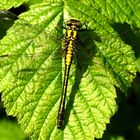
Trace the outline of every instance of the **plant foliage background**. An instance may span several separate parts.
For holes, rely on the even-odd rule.
[[[137,71],[140,72],[140,66],[139,31],[134,29],[140,26],[139,16],[140,12],[139,4],[139,0],[119,1],[92,1],[78,1],[34,1],[28,1],[29,6],[34,5],[28,13],[22,15],[21,20],[17,21],[16,25],[7,32],[7,37],[3,38],[1,45],[1,68],[4,68],[0,71],[1,77],[1,88],[3,104],[2,102],[1,105],[0,139],[23,139],[27,139],[21,132],[15,122],[4,114],[3,103],[6,109],[8,115],[16,116],[22,130],[33,139],[93,139],[97,138],[115,140],[120,140],[131,139],[136,140],[140,138],[140,119],[139,104],[140,98],[139,93],[140,89],[139,82],[139,72],[137,75],[132,85],[131,89],[127,90],[130,86],[135,74],[135,69],[134,60],[136,63]],[[54,27],[54,33],[59,23],[58,21],[63,17],[65,21],[69,16],[79,18],[84,24],[87,20],[93,37],[93,30],[97,34],[98,38],[94,43],[89,41],[85,44],[92,47],[90,49],[91,53],[87,58],[88,62],[83,65],[82,77],[78,76],[74,79],[75,75],[80,73],[73,67],[70,78],[68,91],[71,91],[76,94],[68,95],[68,103],[66,112],[69,114],[66,118],[65,128],[61,131],[56,129],[56,119],[59,102],[59,98],[61,93],[61,84],[60,80],[63,74],[59,72],[63,68],[61,59],[50,61],[45,63],[40,72],[36,74],[36,70],[41,66],[38,65],[47,59],[39,56],[39,58],[29,57],[29,59],[22,57],[22,53],[35,53],[43,48],[42,52],[44,52],[44,46],[46,45],[53,44],[52,50],[59,46],[50,40],[46,40],[45,28],[52,30]],[[24,1],[0,1],[0,8],[2,10],[20,6]],[[38,76],[45,74],[44,70],[48,67],[46,79],[53,82],[43,84],[42,80]],[[7,60],[7,59],[2,53],[7,53],[15,51],[19,55]],[[5,29],[9,28],[9,21],[11,25],[13,20],[7,21],[7,25]],[[19,46],[23,46],[22,50],[15,50]],[[110,118],[115,112],[118,105],[118,109],[114,117]],[[136,62],[131,48],[131,46],[135,53],[136,59]],[[50,68],[55,72],[48,74]],[[27,23],[33,24],[32,29]],[[92,60],[94,62],[89,69],[90,64]],[[115,89],[113,85],[115,85],[117,90],[117,97]],[[123,92],[127,93],[127,97],[121,93]],[[20,72],[25,74],[19,77]],[[10,128],[15,129],[14,134]],[[14,48],[10,49],[11,46],[17,46]],[[19,36],[18,40],[13,38]],[[50,90],[46,93],[44,89]],[[85,62],[81,57],[80,61]],[[56,67],[49,67],[53,64]],[[1,36],[6,33],[1,32]],[[83,35],[83,39],[88,38]],[[34,49],[38,45],[38,50]],[[95,50],[92,46],[97,46]],[[35,78],[31,78],[33,73]],[[109,123],[107,128],[105,123]],[[4,23],[2,19],[0,23]],[[0,24],[1,28],[4,24]],[[27,48],[27,52],[23,50]],[[83,52],[88,51],[83,49]],[[52,55],[51,52],[48,57]],[[42,42],[41,44],[37,39]],[[10,45],[10,47],[4,47]],[[32,82],[28,82],[32,79]],[[17,89],[14,87],[20,87]],[[130,32],[126,31],[133,30]],[[117,51],[118,55],[115,54]]]

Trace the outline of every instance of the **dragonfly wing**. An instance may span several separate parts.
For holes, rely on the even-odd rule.
[[[60,71],[60,69],[62,65],[62,56],[63,56],[61,48],[62,48],[62,39],[59,39],[61,38],[57,36],[57,28],[56,30],[57,25],[49,30],[47,29],[49,29],[48,25],[45,27],[40,26],[36,24],[33,25],[27,22],[26,20],[22,19],[18,19],[15,23],[10,29],[7,34],[7,37],[3,39],[0,43],[1,47],[0,54],[0,66],[7,71],[12,70],[10,69],[14,68],[14,72],[13,72],[17,80],[18,79],[23,79],[30,78],[37,72],[41,74],[40,77],[44,74],[46,74],[52,71],[56,71],[53,69],[56,69]]]
[[[111,83],[113,83],[119,87],[124,91],[126,91],[127,87],[126,89],[123,83],[125,83],[124,82],[129,84],[129,81],[135,77],[135,73],[134,64],[133,60],[129,59],[129,57],[124,58],[123,56],[126,55],[130,55],[131,50],[130,49],[125,43],[124,46],[126,46],[129,48],[122,49],[120,48],[117,52],[115,49],[111,49],[108,53],[108,46],[105,46],[107,45],[103,43],[101,39],[98,39],[98,41],[90,40],[90,42],[87,42],[86,45],[83,43],[80,48],[79,46],[80,51],[77,51],[77,55],[80,66],[82,70],[82,74],[86,73],[87,71],[92,73],[90,74],[94,76],[95,77],[99,77],[100,76],[104,77],[103,74],[102,76],[103,72],[105,76],[107,76]],[[124,44],[117,39],[118,38],[114,38],[114,41],[117,43],[121,45],[122,45]],[[107,37],[105,41],[109,41]],[[102,70],[102,74],[101,75],[100,73]]]

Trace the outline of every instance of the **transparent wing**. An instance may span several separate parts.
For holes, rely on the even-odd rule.
[[[47,27],[38,26],[38,24],[33,24],[33,25],[22,19],[18,19],[15,23],[10,29],[7,34],[7,38],[6,36],[1,43],[0,58],[0,67],[4,69],[6,71],[4,72],[9,71],[16,66],[16,71],[14,68],[14,73],[17,78],[20,79],[29,79],[33,76],[35,72],[39,71],[41,75],[57,70],[59,72],[62,66],[62,62],[63,52],[61,48],[62,48],[62,42],[63,34],[59,35],[57,34],[60,33],[57,28],[59,28],[58,24],[55,25],[50,27],[48,24]],[[16,16],[11,13],[7,11],[2,11],[4,12],[11,15]]]
[[[54,26],[51,26],[47,25],[45,28],[45,24],[44,24],[40,26],[36,23],[35,24],[31,24],[27,21],[23,19],[19,19],[15,24],[14,27],[13,25],[14,31],[12,28],[9,32],[9,34],[13,34],[13,37],[11,37],[11,42],[7,41],[7,43],[1,45],[3,46],[1,50],[0,51],[0,58],[1,64],[0,62],[1,67],[9,67],[9,69],[12,64],[19,64],[16,66],[18,66],[17,70],[18,75],[24,75],[26,72],[27,76],[32,74],[40,68],[40,64],[47,62],[49,63],[51,60],[50,66],[49,66],[42,68],[42,74],[46,72],[45,68],[52,69],[60,67],[61,67],[62,59],[63,55],[62,50],[62,43],[63,33],[62,35],[63,29],[59,26],[60,20],[59,21],[59,22],[54,21],[54,23],[50,24]],[[99,37],[93,30],[88,29],[84,29],[79,32],[79,39],[77,43],[79,44],[78,48],[81,48],[76,50],[78,65],[82,65],[81,66],[84,72],[89,65],[94,66],[101,67],[99,68],[107,66],[108,68],[108,63],[106,59],[101,56],[101,54],[96,54],[98,47],[96,47],[96,42],[100,42],[103,40],[107,41],[113,38],[117,38],[121,36],[124,37],[129,35],[130,34],[139,33],[139,29],[129,30],[124,31],[120,33],[120,31],[118,35],[107,35],[103,35]],[[12,13],[5,11],[5,13],[9,14],[13,14]],[[85,58],[85,55],[87,58],[83,60],[82,58]],[[110,66],[115,68],[115,64],[114,66]],[[130,71],[128,70],[126,69],[126,71]],[[16,15],[11,15],[14,16]]]
[[[94,31],[90,30],[87,31],[82,33],[81,34],[81,40],[79,43],[79,50],[81,51],[77,51],[78,55],[79,66],[81,67],[82,73],[81,71],[82,74],[86,73],[90,73],[97,79],[102,77],[103,78],[105,74],[108,78],[109,78],[111,82],[116,84],[122,91],[126,91],[127,87],[125,87],[124,83],[129,84],[129,82],[127,82],[135,77],[135,73],[134,62],[130,57],[132,53],[131,51],[131,47],[129,46],[124,42],[120,39],[120,35],[110,35],[98,36]],[[126,35],[126,32],[121,33]],[[136,33],[139,33],[138,29]],[[129,30],[128,33],[130,33]],[[91,39],[94,38],[94,40]]]

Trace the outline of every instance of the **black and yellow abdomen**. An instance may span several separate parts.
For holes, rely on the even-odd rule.
[[[67,89],[68,83],[68,79],[69,75],[70,67],[72,63],[73,58],[77,45],[76,46],[78,37],[78,31],[81,27],[81,24],[79,20],[73,19],[71,19],[67,21],[66,26],[67,24],[66,32],[64,38],[64,51],[65,63],[65,67],[64,80],[62,93],[61,97],[60,106],[58,111],[57,122],[57,127],[60,128],[62,127],[62,124],[64,120],[65,101]]]

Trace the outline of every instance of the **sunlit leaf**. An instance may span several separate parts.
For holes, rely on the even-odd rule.
[[[110,3],[102,4],[103,10],[97,2],[89,1],[77,2],[79,1],[61,1],[55,2],[40,3],[31,7],[30,11],[23,14],[15,23],[0,43],[0,76],[1,82],[0,91],[3,91],[2,96],[8,115],[12,115],[17,117],[22,129],[34,139],[75,139],[86,140],[97,138],[101,138],[106,127],[106,124],[109,123],[111,116],[115,113],[117,106],[115,101],[116,95],[115,86],[119,88],[126,93],[135,75],[136,69],[134,64],[135,58],[131,47],[123,41],[117,32],[113,28],[112,23],[118,22],[131,24],[132,20],[127,16],[127,12],[123,14],[123,9],[114,10],[115,19],[113,19],[111,14],[113,9],[108,14],[104,9],[106,5],[107,9],[110,5]],[[70,73],[69,80],[65,115],[64,128],[61,130],[57,129],[56,124],[56,120],[62,89],[64,67],[61,50],[63,43],[63,39],[53,37],[58,33],[62,38],[65,29],[61,28],[65,25],[66,20],[72,18],[76,18],[80,20],[83,25],[82,29],[85,29],[84,25],[88,24],[88,28],[80,33],[78,47],[76,55],[78,60],[73,62]],[[131,9],[128,5],[127,9]],[[138,22],[134,23],[138,26]],[[79,63],[81,68],[79,68],[78,63]]]

